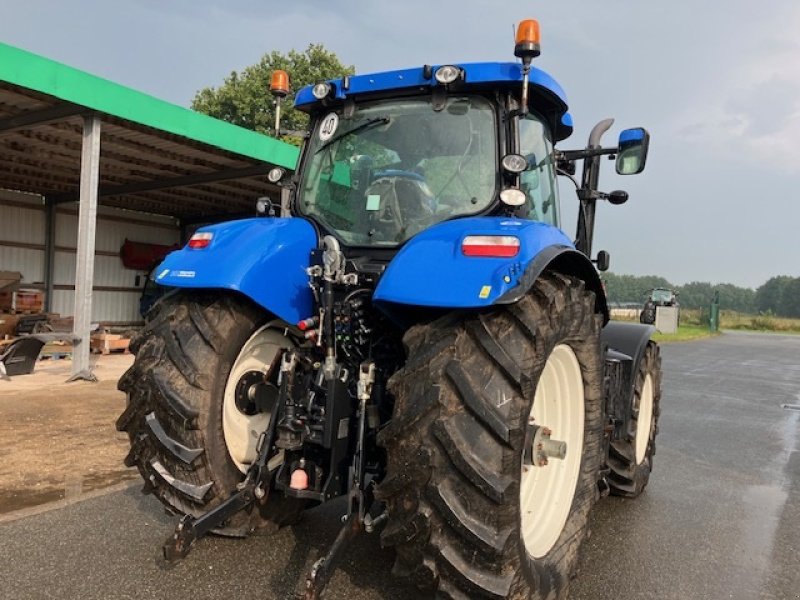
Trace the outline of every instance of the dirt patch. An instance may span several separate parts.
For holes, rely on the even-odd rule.
[[[0,380],[0,514],[63,498],[74,498],[85,492],[139,477],[138,471],[124,467],[123,460],[129,449],[127,434],[116,432],[115,421],[125,407],[125,395],[116,390],[116,381],[134,360],[130,355],[100,356],[93,370],[100,381],[96,383],[83,382],[65,383],[70,373],[70,361],[41,361],[33,374],[14,378],[9,382]]]

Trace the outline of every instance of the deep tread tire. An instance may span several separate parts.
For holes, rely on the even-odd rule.
[[[656,449],[656,436],[658,432],[658,418],[660,414],[661,382],[661,360],[659,346],[650,340],[639,363],[634,384],[633,404],[630,419],[623,439],[611,441],[609,451],[608,466],[610,470],[608,480],[612,494],[631,498],[635,498],[643,492],[648,483],[653,466],[653,459]],[[652,387],[652,417],[646,449],[642,460],[636,461],[636,451],[638,422],[640,415],[640,406],[646,378],[650,375]]]
[[[597,497],[597,479],[602,460],[602,372],[599,337],[602,321],[594,312],[594,296],[579,280],[547,272],[536,284],[531,293],[514,305],[498,307],[486,312],[453,315],[409,329],[404,339],[409,357],[406,365],[388,383],[396,401],[393,420],[378,436],[388,455],[387,475],[375,494],[386,502],[389,520],[382,534],[382,544],[396,547],[395,573],[412,578],[419,586],[445,598],[549,599],[566,597],[576,565],[578,548],[587,532],[587,517]],[[573,350],[580,366],[585,396],[583,451],[572,505],[563,530],[552,549],[539,559],[530,558],[521,535],[520,482],[525,431],[539,377],[552,350],[563,343]]]
[[[127,396],[127,407],[117,421],[117,429],[128,433],[132,447],[124,462],[128,466],[137,466],[145,482],[144,492],[153,492],[171,513],[199,516],[229,496],[243,476],[230,458],[224,438],[222,423],[222,398],[229,372],[241,348],[267,315],[247,300],[230,294],[207,292],[176,292],[163,297],[148,314],[148,323],[132,342],[131,350],[136,356],[134,364],[120,379],[118,386]],[[272,493],[266,504],[250,511],[237,514],[216,533],[238,536],[245,535],[255,529],[276,530],[280,526],[297,520],[303,504]]]

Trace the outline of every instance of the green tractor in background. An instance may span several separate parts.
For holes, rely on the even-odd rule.
[[[640,323],[652,325],[656,323],[657,307],[674,307],[679,310],[678,294],[673,290],[665,288],[653,288],[647,292],[645,299],[644,305],[639,317]]]

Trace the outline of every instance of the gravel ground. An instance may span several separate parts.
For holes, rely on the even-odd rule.
[[[126,469],[122,461],[129,448],[127,436],[115,430],[114,422],[125,406],[125,396],[116,389],[116,381],[132,362],[132,355],[116,355],[97,356],[94,371],[99,383],[80,382],[64,383],[70,375],[71,362],[67,360],[40,361],[33,374],[13,377],[11,381],[0,380],[0,514],[46,502],[79,495],[83,492],[115,484],[139,476],[135,469]]]

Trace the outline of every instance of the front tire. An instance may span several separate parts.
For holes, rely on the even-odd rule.
[[[289,347],[292,343],[280,333],[262,326],[266,315],[246,299],[228,294],[209,292],[179,292],[163,297],[148,315],[149,321],[130,346],[136,356],[134,364],[120,379],[118,387],[127,394],[127,407],[117,421],[117,429],[128,433],[132,445],[124,464],[137,467],[145,482],[145,491],[154,493],[170,512],[198,517],[228,497],[242,479],[248,465],[255,457],[255,443],[269,421],[269,414],[257,411],[240,398],[237,411],[235,389],[238,382],[268,367],[281,346]],[[302,503],[271,493],[266,505],[235,515],[217,533],[242,537],[257,527],[276,530],[279,526],[296,520],[302,508]]]
[[[654,341],[649,341],[639,362],[635,378],[630,419],[622,439],[612,441],[609,448],[608,466],[610,470],[608,481],[612,493],[619,496],[634,498],[640,495],[648,484],[653,465],[653,458],[656,448],[655,441],[658,430],[658,418],[660,414],[661,382],[661,359],[658,345]]]
[[[396,573],[414,578],[418,585],[447,598],[565,598],[576,565],[577,551],[587,531],[587,517],[597,497],[597,479],[602,457],[602,372],[599,337],[601,317],[595,313],[594,295],[578,280],[548,272],[537,282],[531,293],[514,305],[497,307],[481,314],[453,315],[409,329],[405,337],[409,355],[406,366],[388,382],[396,400],[393,421],[378,435],[388,454],[387,476],[375,494],[386,501],[389,521],[382,534],[382,543],[397,548]],[[540,466],[529,459],[532,449],[529,423],[551,428],[553,437],[567,442],[566,456]]]

